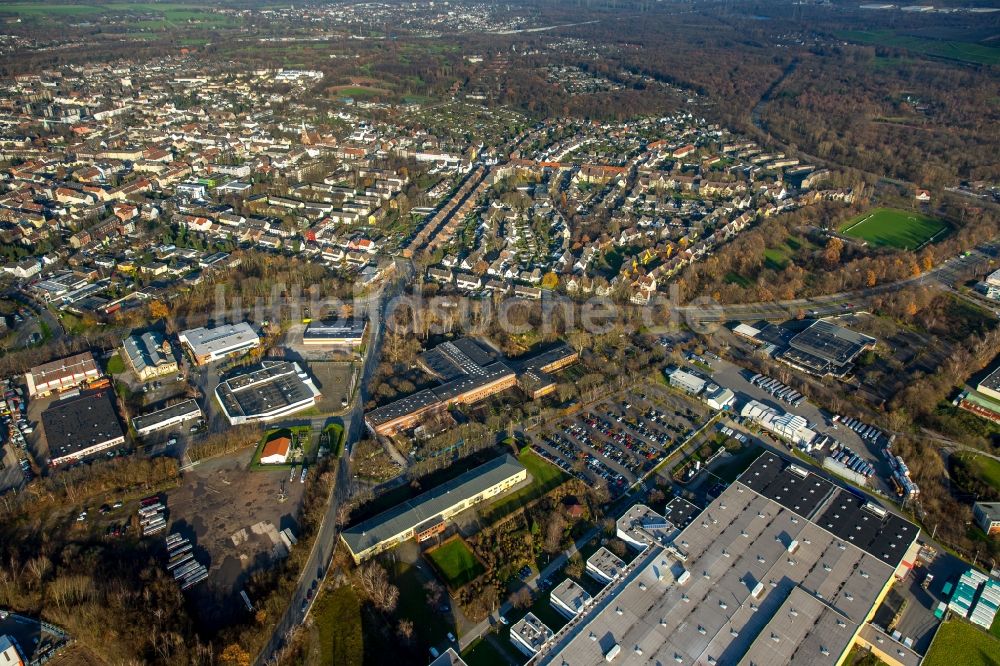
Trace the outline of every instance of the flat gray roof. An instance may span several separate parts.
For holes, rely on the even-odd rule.
[[[596,570],[608,578],[613,579],[620,575],[625,566],[624,561],[605,547],[601,546],[587,561],[587,566]]]
[[[623,578],[608,585],[597,597],[588,615],[562,629],[538,663],[603,664],[608,651],[618,644],[620,653],[615,663],[736,664],[747,658],[758,664],[785,663],[826,663],[821,647],[830,652],[829,661],[834,664],[892,576],[898,561],[891,564],[791,509],[739,482],[732,484],[675,538],[673,545],[687,557],[681,562],[666,549],[657,545],[646,548],[626,569]],[[814,515],[823,516],[842,499],[837,492],[827,492],[811,508]],[[763,474],[790,474],[767,458],[770,465],[759,475],[750,475],[759,482]],[[808,474],[799,488],[809,498],[811,489]],[[782,487],[766,484],[768,489],[778,493]],[[765,644],[754,644],[763,634]],[[918,535],[914,527],[909,543]],[[885,522],[884,530],[895,526]],[[769,639],[772,632],[780,639]]]
[[[1000,367],[998,367],[979,383],[978,387],[979,389],[986,388],[996,391],[1000,391]]]
[[[41,419],[49,449],[51,460],[73,455],[83,450],[123,437],[123,433],[116,414],[114,403],[110,389],[102,389],[95,391],[89,391],[53,402],[41,415]]]
[[[511,455],[504,455],[465,472],[457,477],[416,497],[345,530],[342,535],[352,552],[357,554],[440,515],[458,503],[467,500],[526,469]]]
[[[536,651],[553,635],[553,631],[536,616],[529,611],[523,618],[511,626],[510,632],[512,637],[516,635],[527,645]]]
[[[619,531],[625,533],[635,541],[645,543],[661,543],[665,545],[674,534],[681,530],[667,519],[644,504],[635,504],[627,510],[625,514],[617,521],[616,526]]]
[[[196,356],[204,356],[214,353],[222,353],[229,349],[253,342],[259,342],[259,337],[252,327],[246,322],[242,322],[235,324],[224,324],[211,329],[203,327],[182,331],[179,335],[180,339],[188,344]]]
[[[871,337],[837,325],[825,320],[817,320],[807,328],[793,337],[788,343],[791,348],[820,359],[825,362],[837,366],[842,366],[850,362],[861,351],[867,346],[874,344],[876,340]]]
[[[553,602],[557,600],[567,608],[571,609],[578,614],[584,607],[584,606],[591,601],[591,595],[581,586],[572,579],[568,578],[551,590],[550,597]]]
[[[132,420],[133,425],[138,432],[151,426],[182,416],[193,418],[202,416],[201,410],[197,403],[194,399],[187,399],[165,408],[135,417]]]
[[[772,664],[835,665],[853,640],[858,623],[848,620],[821,600],[796,586],[790,592],[784,602],[754,641],[738,664],[745,666]]]
[[[360,341],[364,335],[367,323],[365,319],[348,319],[344,320],[332,320],[314,321],[308,324],[303,334],[304,339],[324,340],[333,338],[338,339],[347,339]]]
[[[975,504],[981,511],[987,520],[994,521],[1000,520],[1000,502],[976,502]]]
[[[303,379],[299,374],[306,374],[295,363],[283,361],[264,361],[253,370],[239,374],[220,383],[216,391],[216,395],[223,405],[227,413],[233,416],[250,418],[305,401],[318,395],[318,391],[309,378]]]

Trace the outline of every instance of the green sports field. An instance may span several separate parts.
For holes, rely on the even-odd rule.
[[[484,572],[484,568],[471,550],[462,539],[456,537],[447,541],[440,546],[425,553],[451,589],[457,589],[476,578]]]
[[[891,247],[910,250],[917,249],[933,239],[940,237],[948,228],[946,224],[940,220],[920,213],[886,208],[878,208],[858,216],[841,226],[838,230],[844,235],[864,240],[874,247]]]
[[[941,625],[923,662],[924,666],[986,666],[996,666],[1000,653],[1000,640],[965,620],[952,619]]]

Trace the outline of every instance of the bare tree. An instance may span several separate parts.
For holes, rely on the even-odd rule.
[[[385,613],[391,613],[396,607],[399,595],[399,589],[390,583],[385,569],[376,562],[371,562],[359,569],[359,578],[362,590],[375,607]]]

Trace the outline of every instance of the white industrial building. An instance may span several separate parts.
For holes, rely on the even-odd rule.
[[[221,382],[216,389],[215,394],[226,417],[232,425],[258,421],[266,422],[313,407],[321,398],[320,392],[309,375],[296,362],[276,361],[264,361],[252,369]]]
[[[134,417],[131,422],[138,436],[142,436],[180,424],[190,420],[203,419],[203,414],[195,399],[188,399],[156,411]]]
[[[550,594],[550,603],[558,612],[568,619],[571,620],[583,611],[592,601],[591,595],[572,579],[568,578],[553,589]]]
[[[793,414],[779,411],[755,400],[751,400],[741,409],[741,416],[750,419],[763,428],[784,439],[796,444],[809,444],[817,434],[808,427],[808,421],[803,417]]]
[[[553,631],[530,611],[524,618],[513,625],[510,632],[510,640],[520,651],[530,658],[538,652],[553,635]]]
[[[247,351],[260,345],[260,338],[254,330],[248,323],[241,322],[236,324],[226,324],[211,328],[200,327],[183,331],[178,336],[180,342],[188,347],[196,364],[202,365],[223,359],[228,356]]]
[[[678,388],[694,395],[698,394],[706,387],[707,381],[693,374],[678,368],[668,372],[668,379],[671,386]]]
[[[735,401],[735,394],[731,389],[719,386],[715,384],[710,384],[705,390],[703,397],[707,405],[712,409],[719,411],[731,409]]]

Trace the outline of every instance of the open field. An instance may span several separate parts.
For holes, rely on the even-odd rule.
[[[961,457],[969,466],[973,472],[984,482],[1000,492],[1000,461],[984,456],[972,454],[963,454]]]
[[[210,628],[223,626],[245,610],[238,594],[251,574],[269,565],[287,553],[277,531],[287,527],[298,535],[297,515],[306,485],[288,482],[288,472],[284,470],[254,472],[249,469],[251,450],[245,449],[237,453],[204,461],[185,473],[180,487],[166,493],[166,505],[170,513],[168,532],[177,532],[193,541],[195,557],[209,567],[209,579],[190,593],[200,624]],[[279,499],[280,491],[284,491],[284,500]]]
[[[997,662],[997,655],[1000,655],[1000,640],[972,624],[963,620],[952,619],[942,624],[923,662],[924,666],[950,666],[955,663],[963,666],[995,666]]]
[[[853,219],[841,226],[839,231],[848,236],[864,240],[875,247],[891,247],[910,250],[917,249],[938,236],[948,228],[941,220],[919,213],[885,208],[877,208]]]
[[[451,589],[457,589],[481,575],[485,570],[466,543],[458,536],[449,539],[439,546],[427,551],[426,555]]]
[[[364,649],[363,645],[361,607],[358,597],[348,584],[325,592],[317,600],[312,611],[312,617],[315,625],[314,636],[319,646],[319,663],[323,666],[332,666],[336,664],[356,664],[362,662]]]
[[[93,20],[106,17],[117,23],[124,18],[130,30],[156,30],[194,23],[203,27],[220,28],[234,26],[235,22],[231,17],[214,12],[210,6],[179,2],[167,1],[154,3],[131,2],[56,4],[34,1],[4,4],[0,9],[0,15],[14,15],[27,20],[50,22],[70,19]]]
[[[804,247],[807,249],[815,249],[806,238],[790,236],[780,244],[774,247],[767,247],[764,252],[766,267],[775,270],[783,270],[788,264],[791,259],[798,251]]]
[[[970,42],[932,39],[910,35],[896,34],[889,30],[869,31],[839,31],[838,36],[848,40],[860,43],[902,48],[925,55],[981,64],[1000,64],[1000,48]]]

